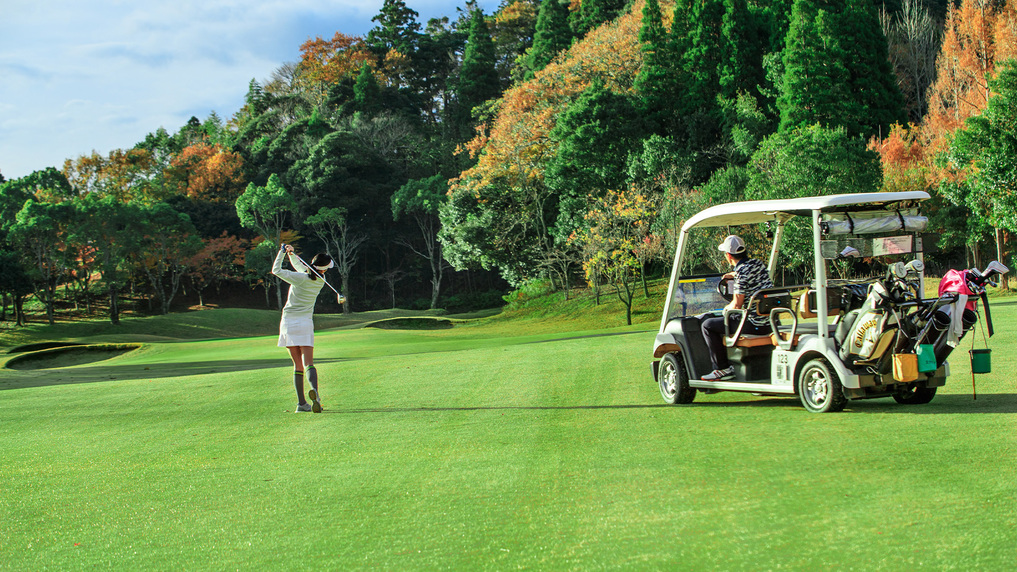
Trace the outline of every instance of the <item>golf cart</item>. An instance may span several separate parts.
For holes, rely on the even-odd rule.
[[[666,403],[690,404],[697,395],[728,391],[778,396],[796,396],[810,412],[839,412],[850,399],[891,397],[901,404],[928,404],[951,373],[946,357],[978,320],[973,304],[960,291],[942,292],[938,298],[924,298],[924,269],[921,233],[928,223],[918,207],[930,197],[925,191],[836,195],[790,199],[737,202],[711,207],[690,218],[681,229],[661,323],[653,348],[653,373]],[[732,297],[730,281],[723,276],[731,268],[705,269],[723,237],[729,233],[757,239],[757,248],[748,248],[751,256],[763,258],[762,237],[770,240],[768,269],[776,287],[756,291],[738,310],[725,308]],[[735,373],[735,380],[707,381],[700,379],[714,368],[700,327],[703,319],[723,315],[727,320],[724,344]],[[981,296],[988,317],[984,287],[1008,269],[995,261],[983,273],[975,269],[959,271],[964,292]],[[746,335],[742,331],[750,312],[769,320],[772,334]],[[797,270],[788,284],[779,279],[793,259]],[[874,266],[882,272],[876,276],[856,277]]]

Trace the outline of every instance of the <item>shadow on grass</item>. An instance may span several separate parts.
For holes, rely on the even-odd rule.
[[[970,395],[937,395],[931,403],[922,405],[905,405],[899,404],[889,397],[849,401],[842,414],[922,414],[927,415],[960,414],[1008,414],[1017,413],[1017,394],[1005,393],[984,393],[973,400]],[[676,407],[742,408],[757,407],[786,407],[790,409],[800,409],[806,413],[797,396],[760,398],[741,400],[709,401],[709,396],[698,396],[693,404]]]
[[[393,408],[325,409],[322,413],[364,414],[377,413],[422,413],[445,412],[493,411],[518,410],[547,410],[551,411],[564,410],[611,410],[634,409],[654,409],[672,407],[666,404],[659,404],[602,405],[550,406],[474,406],[452,407],[429,407]]]
[[[977,395],[977,399],[973,399],[971,395],[937,395],[930,404],[918,405],[901,405],[890,399],[853,402],[848,402],[848,413],[860,413],[940,415],[947,414],[1010,414],[1017,413],[1017,394],[1009,393],[986,393]]]
[[[1017,394],[1007,393],[984,393],[974,399],[969,395],[937,395],[931,403],[922,405],[905,405],[899,404],[889,397],[849,401],[843,413],[847,415],[856,414],[922,414],[926,415],[949,414],[984,414],[988,413],[1003,414],[1017,413]],[[718,408],[733,407],[784,407],[805,411],[797,396],[758,398],[753,400],[727,401],[708,401],[709,396],[697,396],[697,400],[692,404],[678,407],[714,407]]]
[[[291,365],[287,359],[277,359],[239,360],[216,360],[184,363],[78,367],[22,371],[6,370],[0,377],[0,391],[6,390],[121,380],[155,379],[247,371],[287,367]],[[336,363],[350,360],[341,358],[315,359],[316,364]]]

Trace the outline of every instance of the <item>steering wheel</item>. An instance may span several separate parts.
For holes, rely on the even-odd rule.
[[[733,285],[734,277],[722,277],[720,281],[717,284],[717,291],[720,296],[729,302],[733,300]]]

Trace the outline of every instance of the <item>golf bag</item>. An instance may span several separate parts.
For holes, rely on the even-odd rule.
[[[889,323],[895,323],[895,318],[888,309],[889,293],[883,282],[874,282],[869,286],[866,298],[860,308],[849,312],[838,326],[836,337],[840,342],[839,356],[847,363],[880,358],[886,348],[883,339]]]
[[[978,321],[977,302],[981,298],[989,338],[994,334],[986,286],[997,284],[996,277],[1010,271],[1007,267],[997,261],[992,261],[983,272],[975,268],[966,270],[951,270],[947,272],[940,284],[939,293],[940,297],[925,314],[929,314],[920,334],[916,336],[915,345],[924,343],[933,345],[938,366],[942,366],[958,343],[974,326]],[[923,311],[914,313],[920,319]]]

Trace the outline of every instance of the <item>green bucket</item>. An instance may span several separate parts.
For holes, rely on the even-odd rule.
[[[991,349],[972,349],[970,351],[971,367],[972,373],[978,374],[991,373]]]
[[[920,344],[916,349],[918,369],[919,372],[926,373],[935,372],[938,368],[933,344]]]

